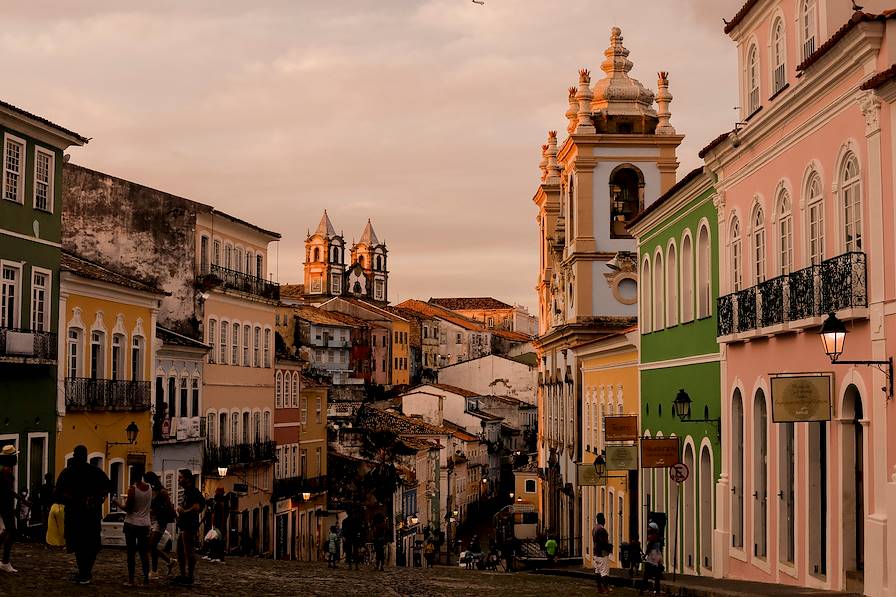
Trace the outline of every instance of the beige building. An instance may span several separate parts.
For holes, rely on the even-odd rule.
[[[511,305],[490,297],[456,297],[454,298],[431,298],[429,302],[444,308],[449,309],[476,321],[483,323],[488,329],[497,329],[517,332],[533,337],[538,331],[536,317],[529,314],[526,307],[519,305]]]

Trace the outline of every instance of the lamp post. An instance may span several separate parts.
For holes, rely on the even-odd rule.
[[[684,423],[710,423],[716,426],[717,435],[721,442],[721,418],[691,419],[691,407],[692,401],[687,392],[680,388],[673,403],[673,408],[680,421]]]
[[[219,477],[223,478],[227,476],[228,468],[227,466],[221,466],[217,467],[217,472]]]
[[[105,450],[106,459],[109,459],[109,450],[111,446],[122,445],[132,445],[136,443],[137,437],[139,432],[139,428],[133,420],[125,429],[127,442],[112,442],[106,441]]]
[[[845,342],[848,331],[842,321],[838,319],[834,313],[829,313],[819,332],[825,352],[832,364],[855,365],[873,366],[882,372],[886,376],[887,384],[883,389],[888,400],[893,399],[894,392],[893,367],[892,357],[882,360],[843,360],[839,359],[845,348]]]

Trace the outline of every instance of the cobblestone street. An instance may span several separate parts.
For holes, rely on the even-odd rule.
[[[507,574],[464,570],[456,567],[439,567],[432,569],[387,568],[385,572],[376,572],[371,567],[357,571],[341,567],[335,571],[327,568],[325,563],[286,562],[249,558],[231,558],[224,564],[212,564],[200,559],[197,565],[197,584],[189,589],[172,586],[166,580],[152,581],[149,587],[125,588],[126,562],[124,550],[103,549],[94,572],[94,584],[79,588],[68,581],[74,567],[73,558],[59,551],[51,551],[42,546],[30,544],[14,546],[12,562],[19,574],[0,574],[0,595],[48,595],[53,594],[76,595],[160,595],[180,593],[223,596],[250,595],[406,595],[451,596],[511,595],[518,597],[552,594],[570,597],[596,594],[595,585],[584,579],[543,576],[526,573]],[[613,595],[622,596],[635,594],[616,588]]]

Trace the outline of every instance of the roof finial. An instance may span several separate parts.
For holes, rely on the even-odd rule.
[[[548,134],[547,161],[547,176],[546,183],[559,184],[560,180],[560,174],[561,170],[557,160],[557,155],[558,151],[557,144],[557,131],[549,131]]]
[[[541,171],[540,181],[545,182],[547,178],[547,169],[548,159],[547,155],[548,145],[544,143],[541,147],[541,159],[539,162],[539,167]]]
[[[579,70],[579,80],[576,98],[579,103],[579,107],[577,120],[576,133],[594,133],[594,128],[591,113],[591,107],[593,96],[590,86],[590,71],[584,68]]]
[[[655,131],[657,135],[674,135],[677,133],[670,123],[671,113],[669,110],[669,105],[673,98],[669,90],[669,73],[665,71],[658,72],[658,92],[656,96],[658,124]]]
[[[568,89],[568,100],[569,104],[565,115],[568,121],[567,130],[569,134],[572,134],[575,130],[578,120],[578,101],[576,98],[577,86],[570,86]]]

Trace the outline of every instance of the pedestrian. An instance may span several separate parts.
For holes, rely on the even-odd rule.
[[[661,584],[663,569],[662,542],[657,523],[651,522],[648,526],[646,554],[644,564],[644,570],[642,587],[640,592],[649,591],[650,580],[653,580],[654,584],[653,594],[659,595],[661,590]]]
[[[16,492],[15,481],[15,470],[17,466],[17,456],[18,452],[12,444],[6,444],[0,451],[0,518],[3,524],[3,530],[0,534],[0,545],[2,545],[2,557],[0,557],[0,570],[9,573],[16,573],[17,571],[11,564],[10,560],[12,546],[16,538],[17,528],[15,501],[17,499],[22,503],[22,497]]]
[[[360,537],[360,526],[354,515],[350,514],[344,520],[342,524],[343,544],[346,562],[349,569],[353,564],[356,570],[359,568],[359,556],[358,552]]]
[[[181,469],[178,474],[178,483],[183,491],[181,503],[177,509],[177,518],[178,538],[177,547],[180,575],[173,580],[175,584],[188,586],[193,584],[196,559],[195,554],[196,537],[199,530],[200,515],[205,505],[205,501],[201,493],[196,487],[192,471],[188,469]]]
[[[219,563],[223,563],[225,555],[225,532],[227,528],[227,523],[229,512],[229,504],[224,487],[217,487],[214,498],[211,501],[212,508],[211,519],[212,530],[216,531],[214,539],[209,542],[209,558],[211,562]]]
[[[91,583],[93,567],[101,546],[101,531],[102,505],[112,488],[109,479],[101,469],[88,462],[88,452],[85,445],[77,445],[74,449],[72,457],[65,469],[60,473],[56,483],[57,499],[65,506],[65,518],[64,531],[67,548],[75,553],[78,571],[72,579],[76,584],[87,585]]]
[[[30,538],[29,530],[32,508],[31,495],[27,489],[23,489],[19,495],[17,502],[16,513],[18,525],[16,530],[26,539]]]
[[[150,579],[158,578],[158,564],[160,557],[168,564],[167,575],[170,575],[177,560],[171,555],[168,546],[172,542],[168,526],[175,521],[176,513],[167,490],[163,487],[160,479],[157,474],[148,470],[143,476],[144,481],[149,484],[152,489],[152,499],[150,509],[150,531],[148,541],[151,563]]]
[[[331,525],[327,539],[328,567],[336,569],[340,558],[340,540],[338,527],[335,525]]]
[[[384,571],[385,555],[385,549],[388,532],[388,528],[383,514],[378,512],[374,517],[373,526],[373,540],[375,555],[375,566],[378,571]]]
[[[136,555],[140,557],[144,585],[149,583],[149,541],[151,521],[152,488],[144,479],[142,474],[137,474],[133,480],[127,491],[125,502],[117,504],[126,514],[124,521],[124,532],[127,550],[128,581],[125,586],[135,586]]]
[[[436,552],[435,543],[431,537],[427,539],[424,548],[424,558],[426,562],[426,568],[433,568]]]
[[[609,535],[604,525],[606,523],[604,514],[602,512],[597,514],[595,524],[592,530],[592,534],[594,565],[598,593],[605,594],[611,592],[607,580],[609,576],[609,556],[612,551],[612,545],[609,541]]]
[[[545,552],[547,556],[549,564],[553,565],[555,561],[558,546],[557,542],[553,536],[549,536],[549,537],[544,546]]]

